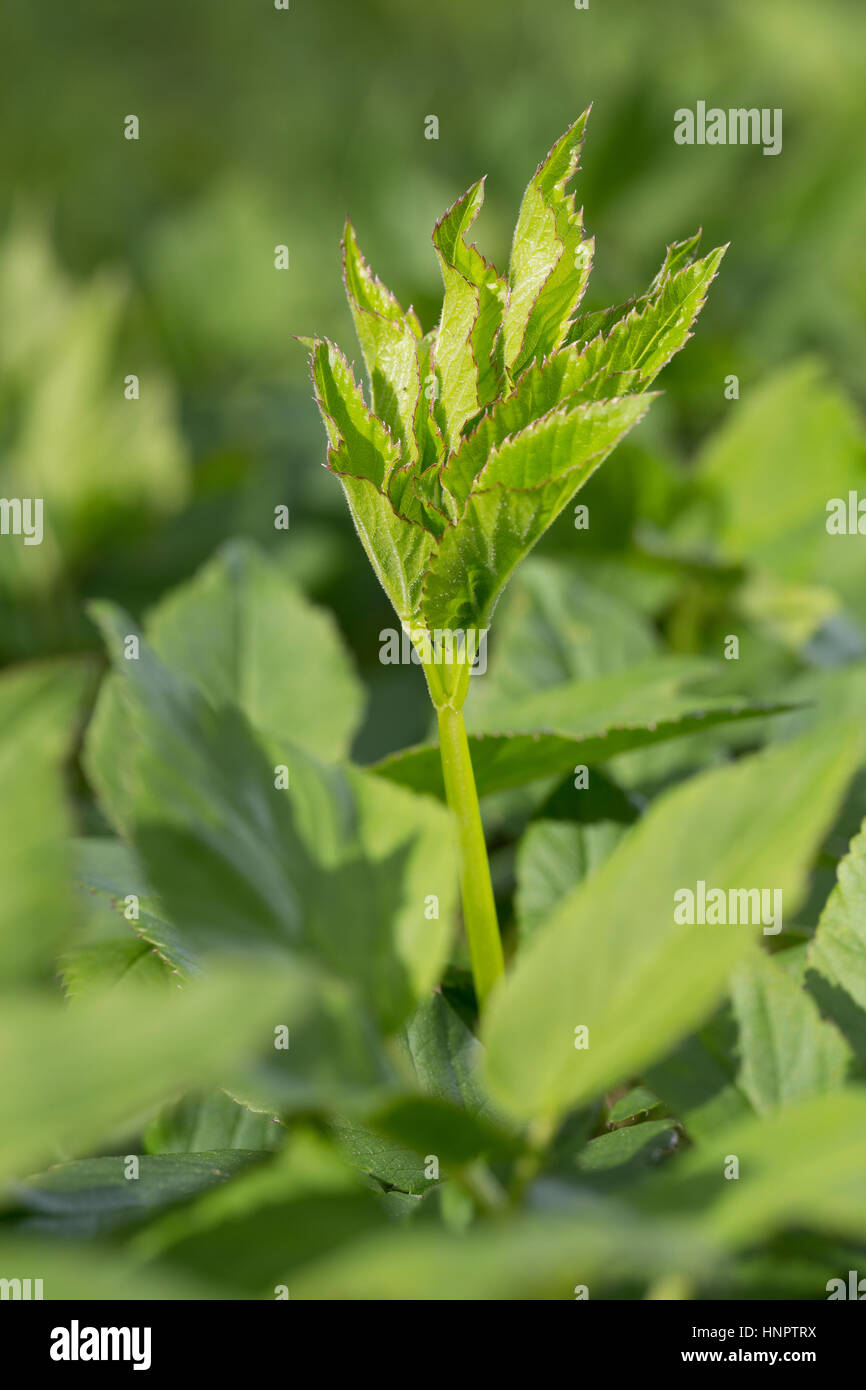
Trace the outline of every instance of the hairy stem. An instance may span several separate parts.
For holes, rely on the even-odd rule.
[[[438,709],[438,720],[442,766],[448,804],[457,822],[459,843],[462,905],[476,993],[482,1008],[493,987],[504,974],[504,957],[497,919],[489,865],[472,765],[462,712],[449,706]]]

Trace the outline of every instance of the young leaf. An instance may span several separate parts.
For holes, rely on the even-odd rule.
[[[645,293],[632,299],[625,304],[617,305],[601,311],[593,311],[578,317],[569,331],[567,342],[575,345],[583,355],[589,343],[600,335],[605,338],[617,322],[625,318],[632,310],[645,308],[657,295],[668,275],[692,264],[701,236],[700,231],[682,242],[669,244],[662,265]]]
[[[505,282],[465,237],[480,210],[484,194],[484,180],[480,180],[463,195],[434,227],[433,238],[445,286],[442,312],[433,355],[441,391],[436,413],[447,446],[456,447],[463,424],[498,395],[502,385],[499,334],[506,291]]]
[[[404,460],[416,456],[414,424],[421,386],[418,346],[422,331],[413,310],[404,313],[395,297],[371,272],[360,252],[354,230],[347,221],[343,242],[344,279],[347,294],[370,381],[373,410],[386,426],[394,439],[399,440]]]
[[[581,215],[574,211],[574,197],[564,191],[577,170],[588,114],[588,109],[557,141],[530,181],[523,199],[515,231],[508,277],[509,291],[503,323],[504,359],[513,379],[536,357],[540,360],[554,352],[564,339],[572,314],[583,294],[591,267],[594,243],[584,237]]]
[[[483,630],[511,573],[582,484],[644,412],[652,399],[645,388],[688,336],[722,252],[691,264],[696,239],[670,247],[661,271],[633,310],[588,341],[579,331],[569,346],[572,317],[586,286],[593,250],[567,187],[577,169],[586,113],[556,143],[526,189],[517,224],[506,282],[466,238],[483,201],[483,180],[472,186],[437,223],[433,238],[445,285],[441,323],[428,337],[365,267],[349,228],[346,240],[346,285],[371,377],[376,417],[370,415],[343,355],[329,343],[313,340],[312,361],[316,395],[329,437],[329,467],[340,477],[357,529],[371,563],[402,622],[425,631]],[[459,671],[443,677],[424,662],[435,706],[460,709],[467,685]]]
[[[604,336],[594,339],[584,351],[590,367],[589,379],[598,382],[603,394],[605,373],[636,372],[636,390],[645,391],[674,354],[689,340],[693,323],[700,311],[726,248],[718,248],[708,255],[667,275],[643,303],[639,303]]]
[[[447,527],[430,564],[424,585],[422,607],[429,628],[458,630],[488,627],[495,603],[514,569],[618,442],[645,414],[652,397],[638,395],[575,408],[552,411],[493,452],[477,477],[458,524]]]

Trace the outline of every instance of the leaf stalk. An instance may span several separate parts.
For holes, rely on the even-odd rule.
[[[489,864],[472,764],[462,711],[445,705],[437,710],[442,765],[447,801],[457,823],[463,913],[475,987],[479,1008],[483,1008],[491,992],[504,975],[504,956],[498,924]]]

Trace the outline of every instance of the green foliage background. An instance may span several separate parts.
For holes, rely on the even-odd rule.
[[[865,767],[860,736],[866,692],[866,537],[827,537],[825,502],[866,486],[864,442],[866,14],[857,0],[571,5],[570,0],[294,1],[284,14],[266,0],[59,4],[9,0],[0,18],[0,47],[15,60],[0,101],[0,495],[46,497],[46,542],[28,550],[0,540],[0,733],[3,1005],[0,1131],[6,1187],[0,1276],[45,1269],[47,1296],[270,1297],[279,1283],[300,1297],[569,1297],[576,1283],[615,1297],[680,1287],[690,1296],[823,1298],[826,1279],[866,1265],[866,1029]],[[420,670],[379,664],[379,631],[395,623],[329,476],[300,334],[354,341],[339,276],[339,239],[349,213],[371,264],[430,329],[442,294],[429,229],[479,174],[489,175],[477,240],[502,264],[522,189],[545,151],[591,100],[594,105],[576,193],[598,245],[586,308],[622,301],[652,279],[666,244],[704,226],[703,248],[731,243],[692,342],[660,378],[665,396],[583,492],[590,530],[561,517],[496,610],[490,670],[469,701],[506,944],[534,949],[488,1023],[484,1089],[475,1079],[475,1018],[455,919],[453,857],[429,752],[430,710]],[[727,941],[689,953],[657,927],[673,888],[716,875],[735,884],[778,882],[797,911],[761,957]],[[673,111],[696,103],[783,108],[784,149],[675,146]],[[292,821],[251,804],[243,769],[287,762],[302,805]],[[104,646],[141,623],[154,649],[136,685],[122,669],[103,685],[86,740]],[[556,1039],[586,1021],[618,1042],[575,1087]],[[442,897],[442,931],[418,934],[411,922],[428,873]],[[289,1013],[297,1071],[287,1079],[261,1042]],[[598,788],[585,821],[576,819],[567,772],[585,760]],[[135,932],[115,907],[140,879],[142,910]],[[144,1153],[138,1186],[124,1180],[117,1155]],[[421,1159],[439,1153],[447,1180],[430,1188]],[[740,1185],[718,1179],[726,1153],[741,1155]],[[740,635],[740,661],[721,660],[726,634]],[[292,508],[288,535],[272,528],[277,503]],[[141,376],[141,401],[123,400],[126,374]],[[275,244],[290,246],[291,270],[273,270]],[[139,142],[122,138],[128,112],[141,119]],[[760,718],[746,701],[795,707]],[[496,738],[513,733],[505,777]],[[439,141],[423,138],[428,113],[440,118]],[[727,374],[739,376],[740,400],[724,399]],[[532,1145],[553,1141],[539,1170]]]

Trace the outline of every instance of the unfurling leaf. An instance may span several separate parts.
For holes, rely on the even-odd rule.
[[[459,657],[450,673],[433,677],[425,646],[431,634],[483,631],[512,572],[596,468],[645,413],[654,397],[646,390],[670,357],[686,343],[724,249],[695,261],[697,237],[669,246],[663,265],[645,295],[619,308],[574,317],[586,289],[594,250],[569,187],[577,171],[588,111],[557,141],[529,183],[519,213],[507,276],[488,262],[467,238],[483,202],[483,179],[474,184],[439,220],[432,235],[445,286],[438,327],[425,336],[413,310],[405,310],[364,263],[351,225],[344,238],[345,284],[369,378],[369,406],[345,356],[327,340],[312,341],[312,368],[317,398],[329,438],[327,467],[341,480],[358,533],[376,574],[422,657],[435,705],[460,707],[466,694],[467,659]]]

